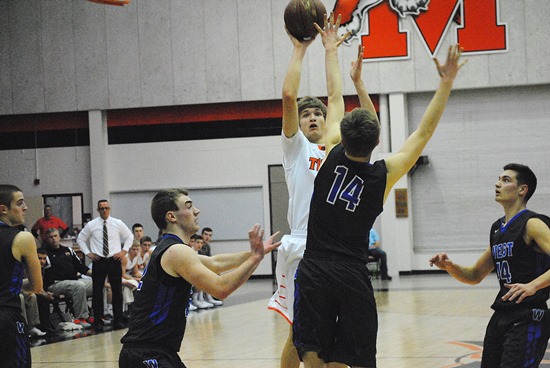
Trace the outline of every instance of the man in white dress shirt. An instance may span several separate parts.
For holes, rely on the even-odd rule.
[[[87,224],[78,235],[77,242],[84,254],[93,261],[93,270],[92,275],[93,285],[92,306],[94,313],[94,326],[100,330],[104,322],[104,311],[103,290],[106,276],[108,276],[112,291],[113,320],[113,329],[119,329],[124,328],[122,308],[122,288],[121,283],[122,275],[121,260],[126,254],[132,245],[134,238],[130,229],[120,220],[110,216],[110,206],[107,200],[103,199],[98,201],[98,209],[99,216]]]

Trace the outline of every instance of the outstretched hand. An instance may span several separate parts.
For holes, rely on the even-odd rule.
[[[263,242],[264,231],[259,224],[255,224],[252,229],[248,232],[251,249],[252,254],[263,258],[265,254],[267,254],[276,248],[281,245],[281,241],[274,243],[273,244],[274,238],[280,233],[278,232],[274,234],[267,240]]]
[[[325,19],[324,24],[324,28],[321,28],[316,22],[314,25],[321,37],[326,50],[331,47],[336,48],[348,38],[351,32],[349,32],[342,36],[343,37],[338,36],[338,29],[340,25],[341,19],[341,13],[337,18],[336,22],[334,22],[334,14],[335,13],[331,12],[330,16]]]
[[[277,232],[270,236],[270,238],[263,242],[264,250],[264,254],[268,254],[269,253],[280,246],[282,242],[280,241],[274,243],[274,239],[280,234],[280,231],[277,231]]]
[[[350,74],[351,79],[355,82],[361,80],[362,68],[363,60],[364,48],[361,43],[358,46],[358,52],[357,59],[353,61],[352,61],[351,65]]]
[[[467,63],[468,59],[461,61],[460,60],[463,49],[459,44],[449,46],[446,63],[442,66],[437,58],[433,59],[436,65],[438,73],[443,81],[448,81],[452,82],[455,78],[462,66]]]
[[[429,262],[431,267],[435,265],[437,267],[443,270],[445,270],[454,263],[449,259],[447,254],[445,253],[438,253],[430,258]]]

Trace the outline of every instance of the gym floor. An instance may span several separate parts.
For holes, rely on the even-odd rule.
[[[490,276],[478,286],[463,285],[446,274],[394,276],[392,281],[373,280],[379,313],[378,350],[377,359],[379,368],[445,368],[458,367],[479,368],[482,349],[482,343],[486,325],[492,313],[490,306],[497,292],[498,286],[496,279]],[[267,304],[274,288],[272,279],[252,279],[225,301],[224,306],[189,313],[187,329],[179,354],[188,368],[258,368],[278,368],[280,354],[288,332],[288,324],[276,313],[267,310]],[[34,368],[60,368],[78,366],[112,368],[118,367],[118,356],[121,347],[120,339],[127,330],[111,331],[107,329],[100,334],[91,329],[78,332],[62,332],[43,340],[33,339],[35,346],[31,350]],[[550,368],[550,349],[540,367]]]

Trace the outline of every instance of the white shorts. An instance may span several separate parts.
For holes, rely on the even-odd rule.
[[[290,235],[283,236],[281,245],[278,249],[277,255],[276,274],[278,288],[269,302],[268,309],[273,310],[279,313],[291,324],[293,320],[294,288],[294,281],[299,262],[302,260],[306,243],[306,231],[302,232],[294,232]]]

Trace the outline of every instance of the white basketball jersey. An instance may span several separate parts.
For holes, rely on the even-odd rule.
[[[313,193],[314,181],[322,161],[325,156],[324,146],[320,146],[316,144],[310,143],[300,130],[291,138],[286,138],[282,132],[283,161],[283,165],[285,172],[285,177],[288,189],[289,195],[288,222],[291,230],[299,230],[306,231],[308,222],[310,201]]]

